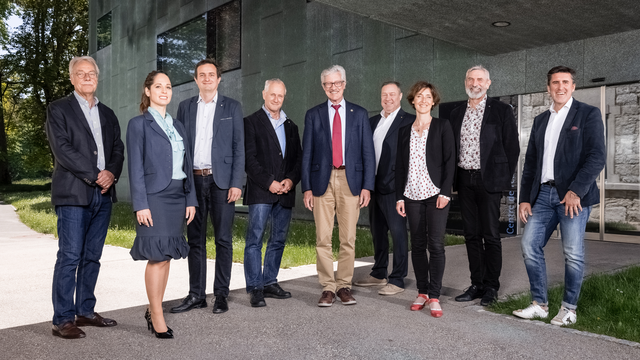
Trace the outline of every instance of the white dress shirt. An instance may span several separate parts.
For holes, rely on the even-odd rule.
[[[194,169],[212,169],[212,163],[211,156],[212,150],[213,128],[213,121],[215,114],[218,97],[218,93],[217,92],[212,101],[206,104],[199,94],[196,124],[196,135],[194,151]]]
[[[568,114],[570,108],[573,102],[573,96],[557,113],[554,109],[554,104],[551,105],[549,121],[545,132],[544,143],[543,163],[542,165],[541,184],[555,179],[554,176],[554,159],[561,130]]]
[[[340,116],[341,124],[342,153],[343,165],[345,160],[345,152],[346,118],[346,102],[344,97],[339,104],[340,106],[338,110]],[[334,105],[330,100],[328,100],[329,122],[331,136],[333,133],[333,122],[335,114],[335,109],[331,106]]]
[[[89,102],[74,91],[74,94],[80,105],[82,111],[88,124],[97,147],[97,168],[101,171],[105,169],[105,159],[104,148],[102,138],[101,126],[99,110],[97,106],[99,102],[96,96],[94,99],[94,106],[89,108]]]
[[[376,164],[376,168],[375,172],[377,176],[378,167],[381,155],[383,143],[386,136],[390,127],[394,121],[399,111],[400,107],[394,111],[387,117],[384,116],[384,110],[380,112],[381,117],[380,121],[376,127],[373,135],[373,139],[375,152]]]

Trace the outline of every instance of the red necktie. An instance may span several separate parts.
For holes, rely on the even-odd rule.
[[[331,105],[335,109],[335,113],[333,121],[332,138],[332,144],[333,166],[337,168],[341,167],[343,163],[342,152],[341,126],[341,120],[338,109],[339,109],[341,105]]]

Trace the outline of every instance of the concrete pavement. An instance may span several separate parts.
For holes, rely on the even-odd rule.
[[[441,300],[445,315],[439,319],[430,318],[428,311],[412,312],[407,309],[417,294],[411,265],[404,293],[390,297],[379,296],[375,288],[353,288],[358,305],[344,306],[338,302],[332,308],[318,308],[316,304],[321,292],[314,265],[281,270],[279,278],[283,287],[293,293],[293,298],[285,300],[267,299],[267,308],[251,308],[245,291],[242,264],[234,264],[229,312],[218,316],[211,313],[211,306],[182,314],[167,313],[188,291],[187,261],[173,261],[165,301],[166,320],[177,336],[174,340],[157,340],[147,331],[143,316],[147,302],[143,279],[145,262],[132,262],[127,249],[105,246],[96,293],[98,301],[96,311],[119,322],[115,328],[85,328],[87,339],[65,340],[51,336],[51,281],[57,243],[52,236],[39,234],[29,229],[19,221],[11,206],[0,204],[0,310],[0,359],[138,359],[142,358],[241,359],[290,358],[294,359],[337,358],[363,359],[484,358],[503,359],[526,358],[595,358],[640,359],[640,346],[573,330],[486,312],[477,303],[457,303],[452,299],[470,284],[465,246],[446,247],[447,263]],[[640,245],[587,241],[587,273],[616,270],[640,262]],[[500,296],[526,291],[528,284],[517,237],[503,240],[504,263]],[[558,240],[551,240],[546,250],[550,284],[563,280],[563,260]],[[368,275],[372,258],[359,259],[355,279]],[[212,283],[213,261],[210,261],[208,278]]]

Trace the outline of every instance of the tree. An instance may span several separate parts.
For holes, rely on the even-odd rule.
[[[6,185],[11,183],[11,179],[8,164],[8,155],[6,131],[4,113],[4,105],[3,100],[6,89],[6,85],[2,84],[4,76],[4,61],[0,58],[0,82],[1,86],[0,93],[0,184]],[[12,3],[8,0],[0,0],[0,45],[6,44],[8,37],[8,31],[5,20],[11,15]]]
[[[9,37],[7,48],[9,52],[4,59],[11,82],[25,98],[19,102],[21,106],[29,106],[29,109],[22,108],[18,110],[18,120],[27,127],[34,138],[24,144],[37,147],[26,152],[34,157],[42,155],[42,146],[49,152],[44,127],[47,106],[53,101],[69,94],[74,89],[69,80],[68,64],[72,57],[88,54],[88,0],[13,0],[23,23]],[[50,154],[49,170],[52,168],[52,159]],[[24,159],[28,161],[41,159]]]

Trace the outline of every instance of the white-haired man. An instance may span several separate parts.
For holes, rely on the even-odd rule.
[[[116,201],[115,184],[120,175],[124,159],[124,146],[117,117],[112,110],[103,104],[95,96],[98,82],[99,68],[92,57],[73,57],[69,65],[70,80],[74,87],[74,92],[65,98],[52,102],[47,109],[46,132],[55,161],[52,183],[51,200],[58,218],[57,224],[59,248],[53,276],[52,296],[54,312],[52,334],[67,339],[84,338],[86,334],[77,327],[86,326],[108,327],[117,325],[115,320],[104,318],[94,311],[96,300],[94,292],[100,267],[100,260],[110,220],[112,203]]]
[[[282,289],[277,281],[278,273],[291,219],[292,209],[295,205],[295,186],[300,180],[302,157],[302,149],[297,125],[287,117],[282,107],[286,94],[285,84],[279,78],[265,81],[265,87],[262,93],[264,104],[261,109],[244,118],[245,150],[245,162],[247,181],[243,204],[249,208],[244,261],[246,290],[250,297],[250,303],[252,307],[266,306],[265,297],[281,299],[291,298],[291,293]],[[270,223],[270,235],[264,258],[264,268],[262,268],[262,240],[268,220]]]
[[[489,71],[481,66],[474,66],[467,71],[465,79],[465,89],[469,98],[467,103],[453,110],[450,117],[456,143],[457,157],[457,175],[454,181],[454,188],[458,193],[471,277],[471,286],[461,295],[456,297],[455,301],[470,301],[477,298],[482,298],[481,305],[485,306],[495,301],[500,284],[499,279],[502,266],[502,253],[499,226],[501,192],[511,186],[512,177],[515,171],[519,152],[518,133],[512,107],[486,95],[491,83]]]
[[[351,285],[354,271],[356,227],[360,208],[366,207],[370,200],[370,193],[375,187],[375,154],[371,129],[368,119],[368,112],[362,107],[345,101],[346,74],[343,66],[335,65],[321,72],[321,83],[328,100],[308,110],[305,117],[305,126],[303,139],[302,184],[305,207],[312,211],[316,225],[316,236],[317,268],[319,281],[324,290],[317,306],[326,307],[331,306],[337,294],[343,304],[348,305],[355,304],[356,300],[351,293]],[[334,277],[333,263],[332,238],[335,215],[338,219],[340,246],[337,271]]]

